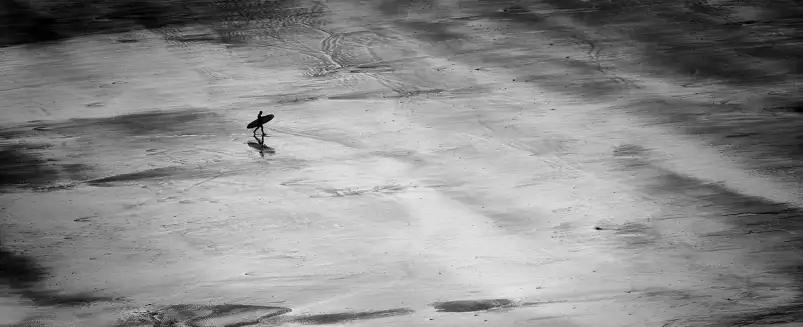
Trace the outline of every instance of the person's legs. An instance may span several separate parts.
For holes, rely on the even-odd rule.
[[[258,128],[254,128],[253,135],[253,136],[257,142],[261,145],[264,143],[264,135],[261,141],[256,135],[256,132]]]

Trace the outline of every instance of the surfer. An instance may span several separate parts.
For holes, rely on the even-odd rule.
[[[261,146],[264,142],[264,138],[266,135],[263,125],[268,122],[274,118],[274,114],[269,114],[265,116],[262,116],[262,110],[258,114],[257,119],[248,124],[247,127],[249,129],[254,128],[253,134],[254,138],[258,141]],[[258,129],[262,131],[262,140],[256,137],[256,133]]]

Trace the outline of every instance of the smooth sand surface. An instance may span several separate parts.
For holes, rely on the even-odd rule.
[[[157,326],[145,312],[180,304],[255,304],[219,315],[211,307],[161,309],[189,326],[325,324],[359,326],[738,326],[770,324],[772,314],[799,310],[799,279],[781,268],[800,264],[797,221],[803,201],[800,178],[764,169],[759,160],[685,130],[684,123],[664,121],[650,110],[706,111],[708,119],[725,122],[750,116],[769,121],[800,122],[799,116],[760,113],[759,87],[739,88],[722,83],[689,84],[683,76],[657,76],[634,64],[637,46],[609,35],[598,44],[611,59],[595,62],[584,40],[489,18],[459,19],[492,9],[443,3],[416,13],[386,17],[350,2],[327,2],[327,25],[297,20],[278,35],[267,33],[237,47],[207,42],[178,42],[175,33],[212,33],[201,28],[146,31],[76,38],[50,46],[4,48],[0,57],[5,156],[16,162],[2,178],[26,180],[27,186],[1,195],[3,245],[40,263],[50,274],[36,286],[60,294],[104,296],[79,307],[55,304],[31,306],[28,298],[12,295],[2,299],[0,324],[15,326]],[[267,125],[263,154],[246,144],[254,139],[244,127],[260,111],[277,117]],[[451,21],[439,35],[421,33],[422,21]],[[710,103],[742,104],[748,111],[713,111]],[[572,24],[572,16],[553,14],[550,23]],[[578,23],[575,30],[592,36],[603,33]],[[549,8],[541,3],[528,8],[535,13]],[[450,33],[463,36],[459,42],[449,39]],[[115,42],[124,37],[138,42]]]

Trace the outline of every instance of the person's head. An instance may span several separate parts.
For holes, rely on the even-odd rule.
[[[258,115],[258,116],[262,116],[262,111],[260,111]]]

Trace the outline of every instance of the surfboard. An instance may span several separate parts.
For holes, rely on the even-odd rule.
[[[261,126],[270,121],[274,118],[274,114],[268,114],[268,115],[260,117],[260,118],[255,120],[251,122],[247,125],[247,129],[250,129],[255,128]]]

